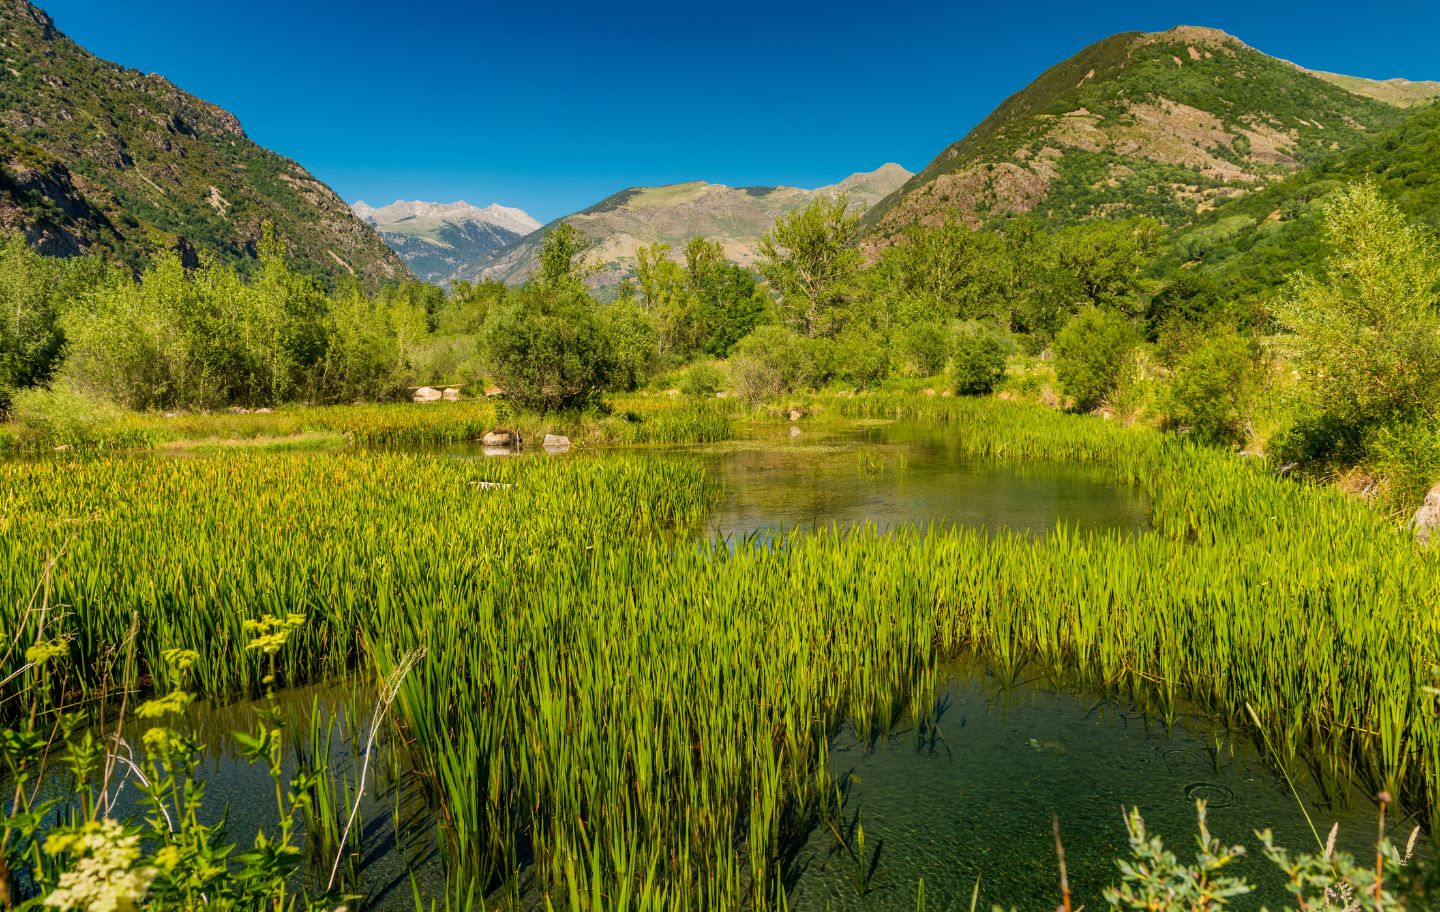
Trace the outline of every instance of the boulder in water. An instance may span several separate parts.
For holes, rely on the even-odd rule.
[[[484,434],[481,442],[484,447],[511,447],[518,444],[518,436],[514,431],[503,429],[495,429]]]
[[[444,401],[458,401],[460,398],[460,391],[458,387],[450,387],[443,390],[442,397]]]
[[[547,432],[543,440],[543,447],[547,453],[554,453],[568,451],[571,445],[569,438],[563,435],[548,434]]]
[[[441,399],[443,395],[439,390],[429,387],[422,387],[415,390],[412,396],[412,401],[419,403],[424,403],[437,401]]]

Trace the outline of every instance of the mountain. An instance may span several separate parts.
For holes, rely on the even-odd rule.
[[[41,251],[62,256],[97,252],[138,269],[159,251],[176,250],[192,263],[199,252],[241,265],[253,260],[264,222],[273,223],[297,268],[328,281],[353,276],[370,285],[410,275],[403,261],[329,188],[295,162],[253,143],[232,114],[182,91],[161,76],[144,74],[96,58],[58,31],[49,16],[25,0],[0,0],[0,31],[5,74],[0,80],[0,230],[21,230]]]
[[[810,190],[784,186],[736,188],[701,181],[624,190],[584,210],[553,223],[496,254],[491,260],[461,271],[462,277],[499,279],[511,284],[521,281],[535,268],[544,232],[563,220],[582,230],[592,241],[591,257],[604,265],[595,282],[600,287],[614,286],[633,271],[638,248],[662,241],[677,249],[696,236],[719,241],[731,261],[748,267],[758,258],[757,243],[780,216],[808,205],[815,198],[835,199],[843,194],[852,205],[865,210],[910,179],[911,173],[893,162],[871,172],[853,174],[836,184]]]
[[[1264,189],[1223,204],[1175,230],[1173,265],[1208,281],[1231,296],[1257,298],[1272,292],[1295,270],[1315,267],[1326,254],[1322,239],[1321,211],[1332,194],[1350,184],[1369,179],[1409,217],[1440,233],[1440,104],[1417,109],[1398,126],[1380,133],[1352,149],[1340,151]]]
[[[1440,94],[1436,83],[1379,82],[1314,73],[1257,51],[1231,36],[1213,29],[1183,26],[1160,33],[1124,33],[1098,42],[1039,76],[867,214],[862,227],[863,245],[872,256],[910,223],[936,224],[951,216],[973,225],[987,224],[1014,213],[1029,213],[1044,223],[1063,224],[1100,215],[1148,214],[1175,225],[1228,198],[1244,195],[1403,120],[1406,106]]]
[[[441,204],[417,201],[399,201],[376,209],[361,201],[351,207],[357,216],[379,231],[385,242],[403,258],[417,276],[426,281],[444,285],[457,277],[463,268],[487,261],[497,252],[541,227],[540,223],[522,210],[493,204],[482,209],[463,202]]]

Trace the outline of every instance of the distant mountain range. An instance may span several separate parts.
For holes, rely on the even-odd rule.
[[[1440,170],[1433,136],[1440,131],[1440,82],[1380,81],[1309,70],[1262,53],[1215,29],[1184,26],[1158,33],[1123,33],[1098,42],[1045,71],[914,175],[895,163],[813,190],[781,186],[735,188],[703,181],[627,189],[544,227],[518,208],[401,201],[377,208],[360,202],[352,208],[301,166],[252,142],[233,115],[182,91],[166,80],[97,59],[59,32],[50,18],[26,0],[0,0],[5,78],[0,81],[0,231],[19,230],[42,252],[58,255],[99,253],[138,270],[160,253],[175,251],[192,264],[204,254],[244,267],[254,261],[263,223],[274,224],[297,267],[329,283],[354,278],[369,287],[415,275],[438,284],[485,278],[519,283],[534,271],[544,233],[564,221],[590,237],[599,288],[612,287],[633,271],[639,247],[663,241],[678,251],[697,235],[717,240],[736,264],[753,265],[759,240],[781,216],[820,198],[845,197],[864,214],[859,244],[872,258],[914,224],[996,225],[1019,213],[1052,227],[1092,218],[1149,214],[1175,229],[1180,247],[1216,275],[1264,260],[1287,232],[1308,230],[1297,216],[1339,179],[1380,175],[1391,195],[1418,218],[1440,221]]]
[[[161,76],[144,74],[96,58],[58,31],[49,16],[25,0],[0,0],[0,18],[5,74],[0,81],[0,229],[21,230],[40,251],[61,256],[98,251],[138,269],[160,251],[175,250],[192,263],[201,252],[238,265],[253,262],[263,222],[273,223],[298,268],[329,281],[354,277],[369,286],[410,275],[402,260],[330,189],[301,166],[250,141],[234,115],[186,93]]]
[[[419,278],[437,284],[448,284],[479,263],[487,263],[500,251],[541,227],[540,223],[524,211],[495,204],[482,208],[461,202],[443,204],[417,201],[399,201],[377,209],[360,200],[351,207],[359,218],[378,230],[387,244],[400,255]]]
[[[1022,212],[1053,226],[1098,216],[1151,215],[1175,225],[1222,202],[1253,192],[1335,152],[1361,144],[1369,134],[1396,126],[1414,106],[1440,96],[1440,83],[1371,80],[1314,72],[1258,52],[1234,37],[1213,29],[1184,26],[1160,33],[1125,33],[1100,41],[1043,73],[866,214],[863,245],[871,254],[893,242],[905,225],[936,224],[950,217],[977,227]]]
[[[563,221],[578,228],[592,241],[591,259],[602,268],[594,280],[598,288],[612,287],[634,271],[638,248],[659,242],[670,244],[677,253],[692,237],[707,237],[720,243],[731,261],[747,267],[756,261],[758,243],[780,216],[806,206],[815,198],[836,199],[843,195],[857,210],[864,211],[911,178],[911,173],[893,162],[870,172],[853,174],[836,184],[812,190],[781,186],[736,188],[700,181],[655,187],[640,187],[624,190],[584,210],[558,220],[494,253],[491,257],[462,267],[455,277],[469,279],[498,279],[512,284],[522,281],[535,269],[544,233]]]

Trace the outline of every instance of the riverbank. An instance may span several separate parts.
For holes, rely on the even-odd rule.
[[[195,649],[195,679],[206,694],[257,693],[271,669],[263,656],[246,650],[246,621],[297,614],[302,620],[276,658],[279,681],[293,683],[353,672],[381,676],[421,652],[395,703],[397,721],[444,829],[452,876],[488,888],[506,883],[522,865],[542,894],[646,897],[646,903],[710,908],[771,907],[790,874],[789,842],[838,812],[826,758],[837,726],[882,733],[932,717],[936,667],[949,656],[977,654],[1001,677],[1026,667],[1050,669],[1165,718],[1192,704],[1258,741],[1278,769],[1309,772],[1323,792],[1390,791],[1403,806],[1433,817],[1440,771],[1432,669],[1440,663],[1440,568],[1400,527],[1332,489],[1280,479],[1260,464],[1138,428],[993,400],[874,396],[814,400],[811,421],[886,417],[947,429],[959,453],[1018,463],[1039,459],[1087,466],[1148,498],[1150,532],[1141,535],[993,534],[959,528],[927,536],[912,528],[821,531],[759,545],[674,547],[703,530],[716,496],[700,468],[626,452],[591,460],[456,460],[418,452],[234,453],[198,460],[53,459],[0,465],[6,498],[0,548],[0,620],[24,639],[34,630],[23,611],[50,557],[64,550],[48,591],[71,610],[60,623],[73,693],[101,688],[101,655],[133,634],[137,679],[168,687],[164,650]]]

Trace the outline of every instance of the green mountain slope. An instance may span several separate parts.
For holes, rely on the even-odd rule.
[[[250,141],[233,115],[184,92],[160,76],[140,74],[94,57],[58,31],[49,17],[25,0],[0,0],[0,210],[0,227],[22,230],[44,252],[64,255],[95,251],[138,267],[158,252],[172,248],[192,257],[198,250],[241,265],[253,258],[263,222],[273,222],[297,267],[324,279],[356,276],[368,284],[409,275],[404,263],[336,194],[297,164]]]
[[[912,223],[935,224],[951,216],[976,226],[1013,213],[1030,213],[1043,222],[1062,224],[1101,215],[1149,214],[1176,225],[1226,199],[1244,195],[1402,120],[1404,105],[1427,90],[1420,84],[1398,102],[1385,83],[1357,81],[1346,87],[1259,52],[1221,31],[1184,26],[1160,33],[1124,33],[1104,40],[1046,71],[1028,87],[1005,101],[984,121],[868,214],[862,227],[865,247],[872,253],[891,242],[897,232]]]
[[[1263,295],[1278,287],[1290,272],[1316,265],[1322,257],[1320,213],[1328,197],[1347,184],[1370,179],[1407,214],[1440,233],[1440,103],[1418,109],[1396,127],[1371,138],[1356,147],[1328,157],[1298,173],[1246,197],[1225,203],[1175,231],[1173,266],[1183,264],[1237,296]]]
[[[851,204],[864,210],[901,185],[911,174],[898,164],[887,164],[874,171],[855,174],[836,184],[812,190],[789,187],[736,188],[699,181],[656,187],[634,188],[622,191],[584,210],[553,223],[497,253],[493,258],[460,271],[461,278],[494,278],[510,283],[522,282],[536,266],[544,234],[562,220],[582,230],[592,242],[591,260],[602,267],[595,281],[600,288],[614,286],[633,271],[638,248],[661,241],[677,249],[698,235],[720,242],[731,261],[747,267],[756,261],[758,242],[780,216],[803,207],[816,197],[834,199],[843,193]]]

